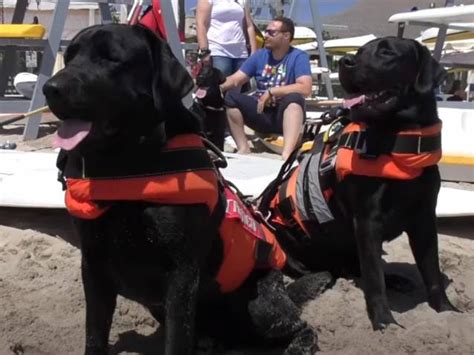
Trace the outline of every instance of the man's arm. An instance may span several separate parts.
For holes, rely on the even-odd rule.
[[[227,77],[225,82],[220,86],[221,90],[224,92],[228,91],[230,89],[241,86],[249,81],[250,77],[242,71],[238,69],[238,71],[231,75]]]
[[[295,80],[297,81],[293,84],[285,85],[278,87],[274,87],[270,89],[271,96],[279,97],[284,96],[291,93],[298,93],[305,97],[311,96],[312,90],[312,77],[309,75],[302,75]]]

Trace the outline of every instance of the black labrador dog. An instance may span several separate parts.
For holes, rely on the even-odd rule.
[[[224,97],[220,89],[219,85],[225,82],[225,76],[221,71],[209,65],[203,64],[196,78],[196,86],[194,102],[191,110],[200,116],[202,129],[209,140],[221,150],[224,150],[224,144],[226,121],[227,120],[224,105]]]
[[[185,137],[180,144],[191,144],[200,130],[198,118],[182,105],[181,99],[193,88],[192,79],[173,55],[168,45],[143,26],[103,25],[84,29],[71,42],[65,54],[65,67],[46,82],[43,89],[50,109],[63,121],[56,138],[56,145],[63,148],[57,161],[67,181],[66,201],[80,238],[82,255],[82,276],[86,302],[86,354],[106,354],[110,328],[118,294],[142,303],[165,328],[165,355],[194,354],[195,328],[212,336],[216,334],[238,343],[252,340],[258,343],[269,341],[285,345],[287,354],[312,354],[316,348],[316,335],[300,317],[300,308],[288,297],[280,270],[256,267],[239,288],[224,294],[216,278],[225,254],[218,228],[223,212],[191,199],[185,187],[189,179],[215,189],[206,194],[212,197],[220,191],[211,182],[216,173],[205,148],[195,145],[190,148],[169,145],[179,135]],[[155,185],[159,187],[177,186],[179,192],[176,203],[160,196],[141,201],[137,196]],[[310,292],[311,282],[305,281],[291,288],[296,296]],[[216,206],[223,200],[219,195]]]
[[[441,155],[440,128],[434,91],[444,76],[444,70],[431,56],[427,48],[413,40],[389,37],[374,40],[361,47],[355,55],[345,55],[340,61],[339,75],[341,84],[348,94],[346,102],[349,109],[348,121],[363,128],[363,132],[344,133],[334,140],[329,132],[326,137],[334,149],[329,153],[337,151],[336,168],[338,178],[331,178],[329,186],[320,185],[331,164],[323,165],[327,170],[318,170],[319,164],[313,165],[313,161],[324,158],[324,152],[317,157],[315,152],[307,156],[309,162],[303,180],[298,180],[287,177],[272,203],[263,206],[263,211],[271,204],[280,230],[279,240],[284,249],[311,270],[329,270],[339,275],[361,273],[368,313],[375,330],[395,322],[387,300],[382,255],[382,242],[394,239],[403,232],[407,232],[412,251],[426,288],[429,305],[438,312],[455,310],[446,295],[439,266],[436,215],[435,211],[440,184],[440,175],[436,164]],[[297,180],[296,196],[291,200],[285,199],[286,189]],[[402,161],[406,157],[429,161],[418,168]],[[364,168],[339,176],[339,167],[349,166],[355,169],[360,165]],[[329,198],[327,206],[332,216],[323,208],[325,196]],[[334,133],[344,124],[339,122],[330,129]],[[300,221],[293,217],[295,209],[299,214]],[[384,174],[393,170],[396,176]],[[389,159],[402,159],[396,163]]]

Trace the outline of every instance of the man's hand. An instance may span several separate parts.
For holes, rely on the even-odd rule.
[[[259,114],[263,112],[265,107],[271,103],[271,96],[269,92],[270,91],[265,91],[260,97],[257,104],[257,113],[259,113]]]

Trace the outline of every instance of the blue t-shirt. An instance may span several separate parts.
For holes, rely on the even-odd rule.
[[[280,60],[275,60],[272,55],[270,49],[260,49],[245,61],[239,69],[250,77],[255,77],[257,84],[257,90],[256,95],[259,96],[269,88],[295,83],[297,78],[304,75],[311,75],[311,71],[308,54],[300,49],[290,47],[289,52]]]

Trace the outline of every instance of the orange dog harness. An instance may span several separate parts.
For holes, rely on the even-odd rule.
[[[442,153],[441,148],[441,123],[423,128],[400,131],[396,135],[392,135],[393,139],[388,149],[373,159],[368,159],[359,153],[360,148],[364,149],[364,133],[367,127],[363,124],[355,123],[351,123],[345,129],[339,140],[336,164],[336,170],[339,181],[343,179],[349,174],[396,179],[412,179],[421,175],[423,168],[437,164],[441,158]]]
[[[340,181],[350,174],[393,179],[413,179],[421,175],[423,168],[437,164],[441,157],[441,122],[424,128],[405,130],[393,134],[382,136],[382,142],[375,147],[378,154],[371,156],[366,156],[366,128],[363,124],[351,123],[346,126],[337,139],[328,144],[323,143],[322,135],[317,136],[313,144],[313,150],[305,155],[299,165],[295,168],[282,180],[276,193],[271,200],[268,208],[273,212],[271,221],[278,225],[283,225],[294,234],[303,238],[310,236],[306,222],[314,221],[321,224],[335,220],[328,204],[333,192],[333,188],[336,178]]]
[[[174,167],[151,176],[133,176],[102,178],[67,178],[66,183],[66,206],[70,214],[83,219],[93,219],[97,218],[107,211],[108,207],[100,207],[95,201],[144,201],[165,204],[192,204],[205,203],[211,212],[216,205],[218,196],[217,189],[217,174],[209,158],[207,163],[198,170],[190,170],[185,167]],[[157,158],[159,160],[174,152],[181,152],[188,150],[208,155],[201,139],[198,135],[187,134],[177,136],[172,138]]]
[[[83,219],[95,219],[104,214],[115,201],[144,201],[162,204],[206,204],[211,214],[217,207],[219,196],[218,172],[213,165],[199,136],[189,134],[173,137],[156,159],[174,162],[172,167],[150,176],[129,176],[114,178],[66,178],[66,206],[70,214]],[[219,230],[223,245],[223,260],[216,278],[222,292],[230,292],[238,288],[256,267],[283,269],[286,261],[286,256],[273,235],[264,225],[260,225],[241,201],[229,188],[225,186],[227,205],[225,217],[220,224]],[[206,153],[206,158],[190,170],[185,168],[191,164],[188,159],[176,162],[174,155],[172,160],[166,158],[170,154],[191,152]],[[200,159],[200,154],[194,155]],[[103,206],[104,201],[109,204]]]

